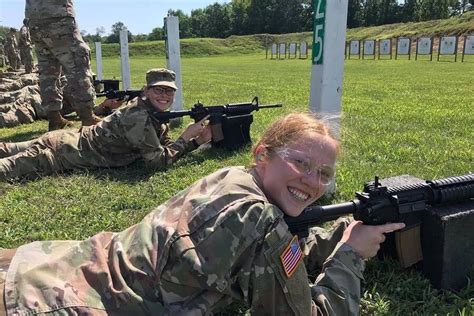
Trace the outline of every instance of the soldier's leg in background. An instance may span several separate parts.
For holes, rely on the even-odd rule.
[[[19,70],[21,67],[21,59],[19,51],[17,50],[15,55],[16,61],[16,67],[17,65],[16,69]]]
[[[16,111],[12,110],[5,113],[0,113],[0,128],[13,127],[17,126],[21,124],[19,120],[17,114],[16,116]],[[0,156],[1,158],[1,153]],[[1,152],[1,148],[0,150]]]
[[[336,220],[330,229],[325,229],[318,227],[311,228],[309,235],[305,240],[304,248],[305,258],[305,264],[310,278],[315,277],[320,274],[323,265],[325,261],[333,251],[338,242],[340,241],[345,230],[352,220],[349,218],[341,218]]]
[[[40,31],[34,32],[38,64],[40,87],[43,106],[47,108],[49,125],[48,127],[50,131],[64,128],[73,124],[69,121],[63,118],[60,113],[62,106],[62,88],[60,82],[61,63],[58,59],[54,50],[55,45],[59,42],[64,42],[64,38],[59,37],[54,34],[58,32],[57,25],[51,23],[48,25],[37,26]]]
[[[21,142],[3,142],[5,143],[0,142],[0,158],[4,158],[8,157],[13,156],[27,149],[35,144],[40,143],[42,139],[38,138],[32,140]]]
[[[48,107],[48,111],[61,111],[62,101],[61,89],[59,85],[59,79],[61,70],[61,66],[59,62],[50,52],[47,46],[39,43],[36,47],[38,58],[39,78],[39,82],[42,100],[42,103]]]
[[[9,266],[16,252],[16,249],[8,249],[0,248],[0,316],[2,316],[6,315],[6,311],[4,303],[4,291],[6,274],[7,274]]]
[[[20,107],[15,111],[16,117],[17,117],[20,124],[28,124],[33,123],[36,119],[36,115],[33,106],[32,106],[28,104],[23,105],[25,106]]]
[[[95,105],[94,100],[95,94],[93,84],[92,73],[90,67],[90,49],[83,39],[77,26],[74,18],[68,17],[62,19],[63,26],[62,29],[66,29],[71,31],[72,42],[65,46],[63,41],[58,44],[63,44],[55,47],[54,54],[60,61],[67,79],[66,93],[70,95],[74,103],[73,105],[81,119],[83,126],[93,125],[99,122],[100,118],[96,117],[92,111]]]
[[[28,73],[32,73],[34,67],[33,60],[32,50],[30,47],[25,53],[25,72]]]
[[[27,149],[13,156],[0,159],[0,179],[1,181],[26,178],[31,179],[61,171],[62,169],[56,158],[52,149],[39,144],[34,144]]]
[[[17,108],[16,110],[13,110],[6,113],[0,113],[0,128],[9,127],[13,127],[17,126],[21,124],[28,124],[34,122],[36,115],[34,110],[31,105],[26,104]]]

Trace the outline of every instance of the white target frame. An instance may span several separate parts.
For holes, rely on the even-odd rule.
[[[351,40],[349,46],[349,59],[350,59],[352,55],[357,55],[360,60],[360,41],[358,40]]]
[[[433,50],[433,46],[434,42],[432,37],[421,37],[416,40],[416,51],[415,60],[417,60],[418,55],[430,55],[430,61],[432,61]]]
[[[308,45],[306,41],[301,41],[299,47],[299,58],[302,59],[307,59],[308,57]]]
[[[442,36],[439,38],[438,55],[437,59],[439,62],[441,54],[442,55],[450,55],[450,56],[454,55],[455,59],[454,58],[455,63],[457,59],[458,41],[458,37],[456,36]]]
[[[403,55],[408,56],[409,61],[411,58],[411,40],[410,38],[400,37],[402,38],[397,38],[397,42],[396,49],[395,60],[396,58],[397,60],[399,55]]]
[[[373,59],[375,59],[375,51],[376,41],[374,40],[364,40],[363,42],[363,46],[362,59],[365,59],[365,56],[373,56]]]
[[[392,59],[392,40],[391,38],[389,39],[382,39],[378,41],[378,59],[380,59],[380,56],[390,56],[390,59]]]
[[[276,43],[272,43],[271,46],[271,59],[278,58],[278,45]]]
[[[464,35],[463,51],[462,58],[462,62],[464,62],[464,56],[467,55],[474,55],[474,35],[466,35],[465,37]]]
[[[287,47],[286,43],[280,43],[279,46],[278,53],[278,57],[280,60],[283,53],[283,59],[287,58],[286,57],[286,47]]]
[[[295,57],[293,58],[297,58],[297,43],[295,42],[291,42],[289,43],[288,54],[288,58]]]

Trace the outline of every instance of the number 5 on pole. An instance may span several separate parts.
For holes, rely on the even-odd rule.
[[[323,64],[324,37],[325,29],[325,24],[326,0],[313,0],[314,16],[313,27],[313,38],[312,61],[313,64]]]

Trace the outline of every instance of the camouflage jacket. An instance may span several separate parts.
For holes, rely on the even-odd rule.
[[[37,73],[23,74],[16,72],[5,72],[0,75],[0,93],[0,99],[3,94],[3,92],[7,92],[19,90],[25,86],[34,85],[39,85],[39,78]]]
[[[36,242],[20,247],[12,261],[6,278],[5,301],[9,315],[23,315],[29,313],[46,313],[52,315],[76,314],[113,315],[196,315],[209,314],[235,300],[245,301],[253,315],[310,315],[312,304],[316,303],[322,313],[341,315],[357,314],[360,295],[361,260],[347,244],[339,244],[325,263],[324,270],[314,285],[308,281],[306,269],[301,260],[296,261],[289,277],[280,257],[296,244],[283,219],[283,212],[268,201],[261,189],[256,173],[240,167],[232,167],[220,170],[198,181],[151,212],[139,223],[119,233],[102,232],[84,241],[48,241]],[[354,291],[351,295],[346,293],[347,288]]]
[[[102,167],[117,167],[127,165],[139,159],[143,160],[149,168],[164,168],[170,166],[184,154],[196,149],[192,142],[187,142],[180,137],[174,142],[169,135],[169,126],[162,123],[152,116],[153,108],[147,101],[137,98],[134,102],[108,116],[98,123],[88,127],[83,127],[80,132],[66,132],[59,134],[53,142],[57,158],[66,169],[73,168]]]
[[[31,48],[32,46],[31,38],[30,34],[29,29],[27,26],[23,25],[20,29],[20,35],[18,44],[20,48]]]
[[[40,0],[42,1],[34,0],[26,0],[25,11],[25,17],[30,19],[30,23],[40,20],[43,20],[52,18],[75,17],[74,10],[73,0]]]
[[[5,41],[4,48],[6,51],[12,50],[16,50],[18,47],[17,40],[15,34],[9,33],[6,37]]]

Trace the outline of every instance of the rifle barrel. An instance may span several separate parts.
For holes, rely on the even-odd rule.
[[[259,105],[257,109],[266,108],[277,108],[282,107],[282,104],[280,103],[276,104],[262,105]]]

